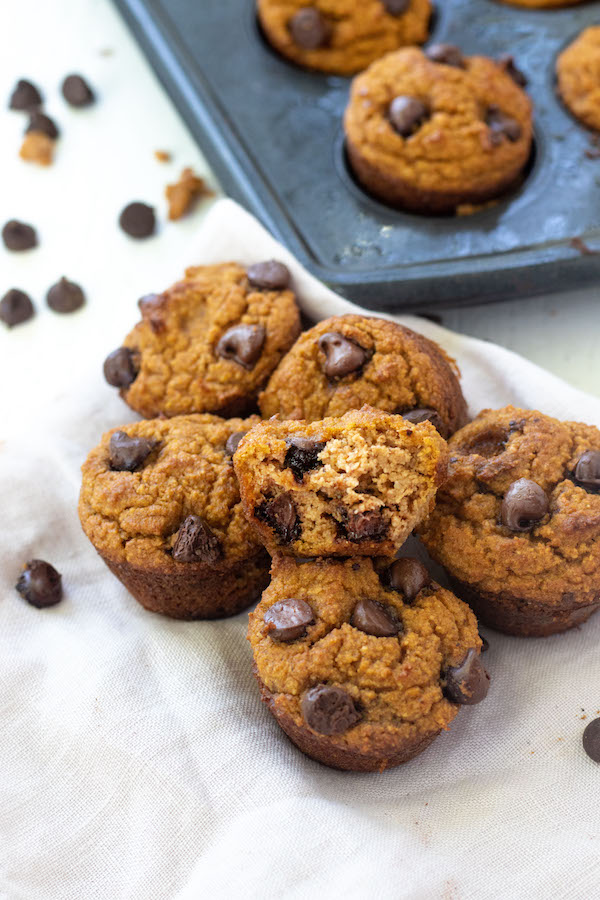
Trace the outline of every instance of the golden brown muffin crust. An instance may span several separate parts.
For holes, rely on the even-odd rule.
[[[558,57],[556,68],[559,94],[573,115],[589,128],[600,130],[600,25],[586,28]]]

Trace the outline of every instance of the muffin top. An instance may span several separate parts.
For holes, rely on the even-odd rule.
[[[274,557],[271,583],[250,619],[248,637],[253,649],[256,674],[275,698],[276,710],[351,750],[393,755],[399,744],[446,728],[457,712],[459,703],[479,702],[487,691],[487,680],[479,660],[481,644],[475,617],[467,605],[431,581],[419,562],[404,560],[400,569],[369,559],[321,559],[304,561],[287,557]],[[324,711],[317,695],[333,689],[332,702]]]
[[[556,420],[537,411],[527,411],[508,406],[500,410],[486,410],[449,440],[450,463],[448,481],[439,489],[436,507],[420,533],[430,553],[456,578],[485,592],[498,593],[559,605],[566,593],[600,592],[600,430],[590,425]]]
[[[564,101],[575,116],[590,128],[600,129],[600,35],[600,24],[586,29],[559,55],[556,67],[559,91]]]
[[[265,418],[277,414],[287,419],[317,420],[329,416],[340,416],[351,409],[359,409],[365,404],[393,413],[407,414],[419,410],[431,410],[435,415],[432,420],[444,437],[458,429],[466,421],[466,407],[459,383],[457,366],[437,344],[399,324],[380,318],[353,314],[328,318],[302,334],[274,372],[259,399],[260,408]]]
[[[225,420],[206,414],[143,421],[108,431],[84,463],[79,512],[84,531],[99,552],[113,562],[125,562],[144,569],[176,572],[183,567],[196,566],[200,571],[204,566],[236,561],[263,551],[243,513],[231,459],[233,448],[227,441],[237,432],[244,432],[257,423],[258,418]]]
[[[425,191],[442,189],[450,192],[504,179],[506,172],[525,162],[532,140],[532,109],[530,100],[503,64],[483,56],[463,57],[457,49],[439,44],[442,50],[435,59],[413,46],[391,53],[378,60],[354,80],[345,117],[347,138],[363,159],[394,177]],[[435,57],[437,50],[433,47],[426,52]]]

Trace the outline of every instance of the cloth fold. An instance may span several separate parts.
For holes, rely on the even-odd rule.
[[[552,638],[523,640],[486,632],[492,646],[485,659],[493,680],[488,698],[481,706],[462,709],[451,728],[416,760],[381,775],[339,773],[306,759],[295,749],[261,705],[245,637],[247,613],[221,622],[178,623],[144,612],[110,574],[82,534],[76,514],[80,464],[105,430],[137,418],[101,379],[101,360],[136,319],[135,305],[125,309],[109,299],[98,317],[112,316],[112,324],[91,329],[85,311],[68,324],[69,355],[60,347],[47,350],[47,322],[36,321],[4,338],[0,360],[3,418],[0,448],[2,499],[0,554],[0,899],[5,900],[137,898],[350,898],[467,900],[471,898],[592,897],[597,893],[600,790],[597,767],[584,755],[580,737],[586,722],[600,712],[600,616],[581,628]],[[453,333],[418,316],[389,316],[439,342],[459,364],[470,413],[509,403],[600,426],[600,402],[503,348]],[[361,310],[311,277],[250,215],[228,199],[216,203],[191,245],[181,246],[181,257],[154,261],[153,272],[167,286],[188,265],[234,259],[245,264],[273,257],[289,264],[303,311],[312,319]],[[66,598],[60,606],[40,611],[27,606],[13,590],[23,562],[32,557],[47,559],[62,572]],[[140,273],[139,295],[149,290]]]

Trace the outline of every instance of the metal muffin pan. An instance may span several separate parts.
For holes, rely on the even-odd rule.
[[[459,45],[466,55],[511,53],[526,76],[535,111],[536,149],[527,178],[519,188],[494,205],[467,217],[427,217],[392,210],[369,196],[354,182],[345,160],[342,120],[351,79],[311,73],[281,59],[260,34],[253,0],[114,0],[201,147],[225,192],[251,210],[314,274],[342,294],[374,310],[432,311],[437,307],[489,302],[595,285],[600,275],[600,161],[586,157],[591,134],[574,120],[556,96],[554,70],[556,56],[583,28],[600,21],[600,4],[594,3],[552,11],[528,10],[488,0],[446,0],[438,3],[429,42],[447,41]]]

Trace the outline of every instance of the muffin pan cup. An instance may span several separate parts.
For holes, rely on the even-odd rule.
[[[488,302],[591,286],[600,277],[600,159],[589,158],[591,133],[572,118],[556,95],[554,68],[557,54],[585,27],[600,21],[598,2],[556,10],[529,10],[488,0],[447,0],[437,8],[429,42],[447,41],[459,45],[466,55],[481,54],[496,57],[509,52],[526,76],[535,114],[535,151],[524,183],[494,204],[467,216],[430,217],[394,210],[371,198],[355,183],[346,161],[342,122],[351,80],[306,71],[282,59],[265,41],[257,24],[254,0],[222,0],[193,4],[186,0],[114,0],[201,147],[224,191],[251,211],[314,274],[339,293],[373,310],[431,311],[436,308]]]

